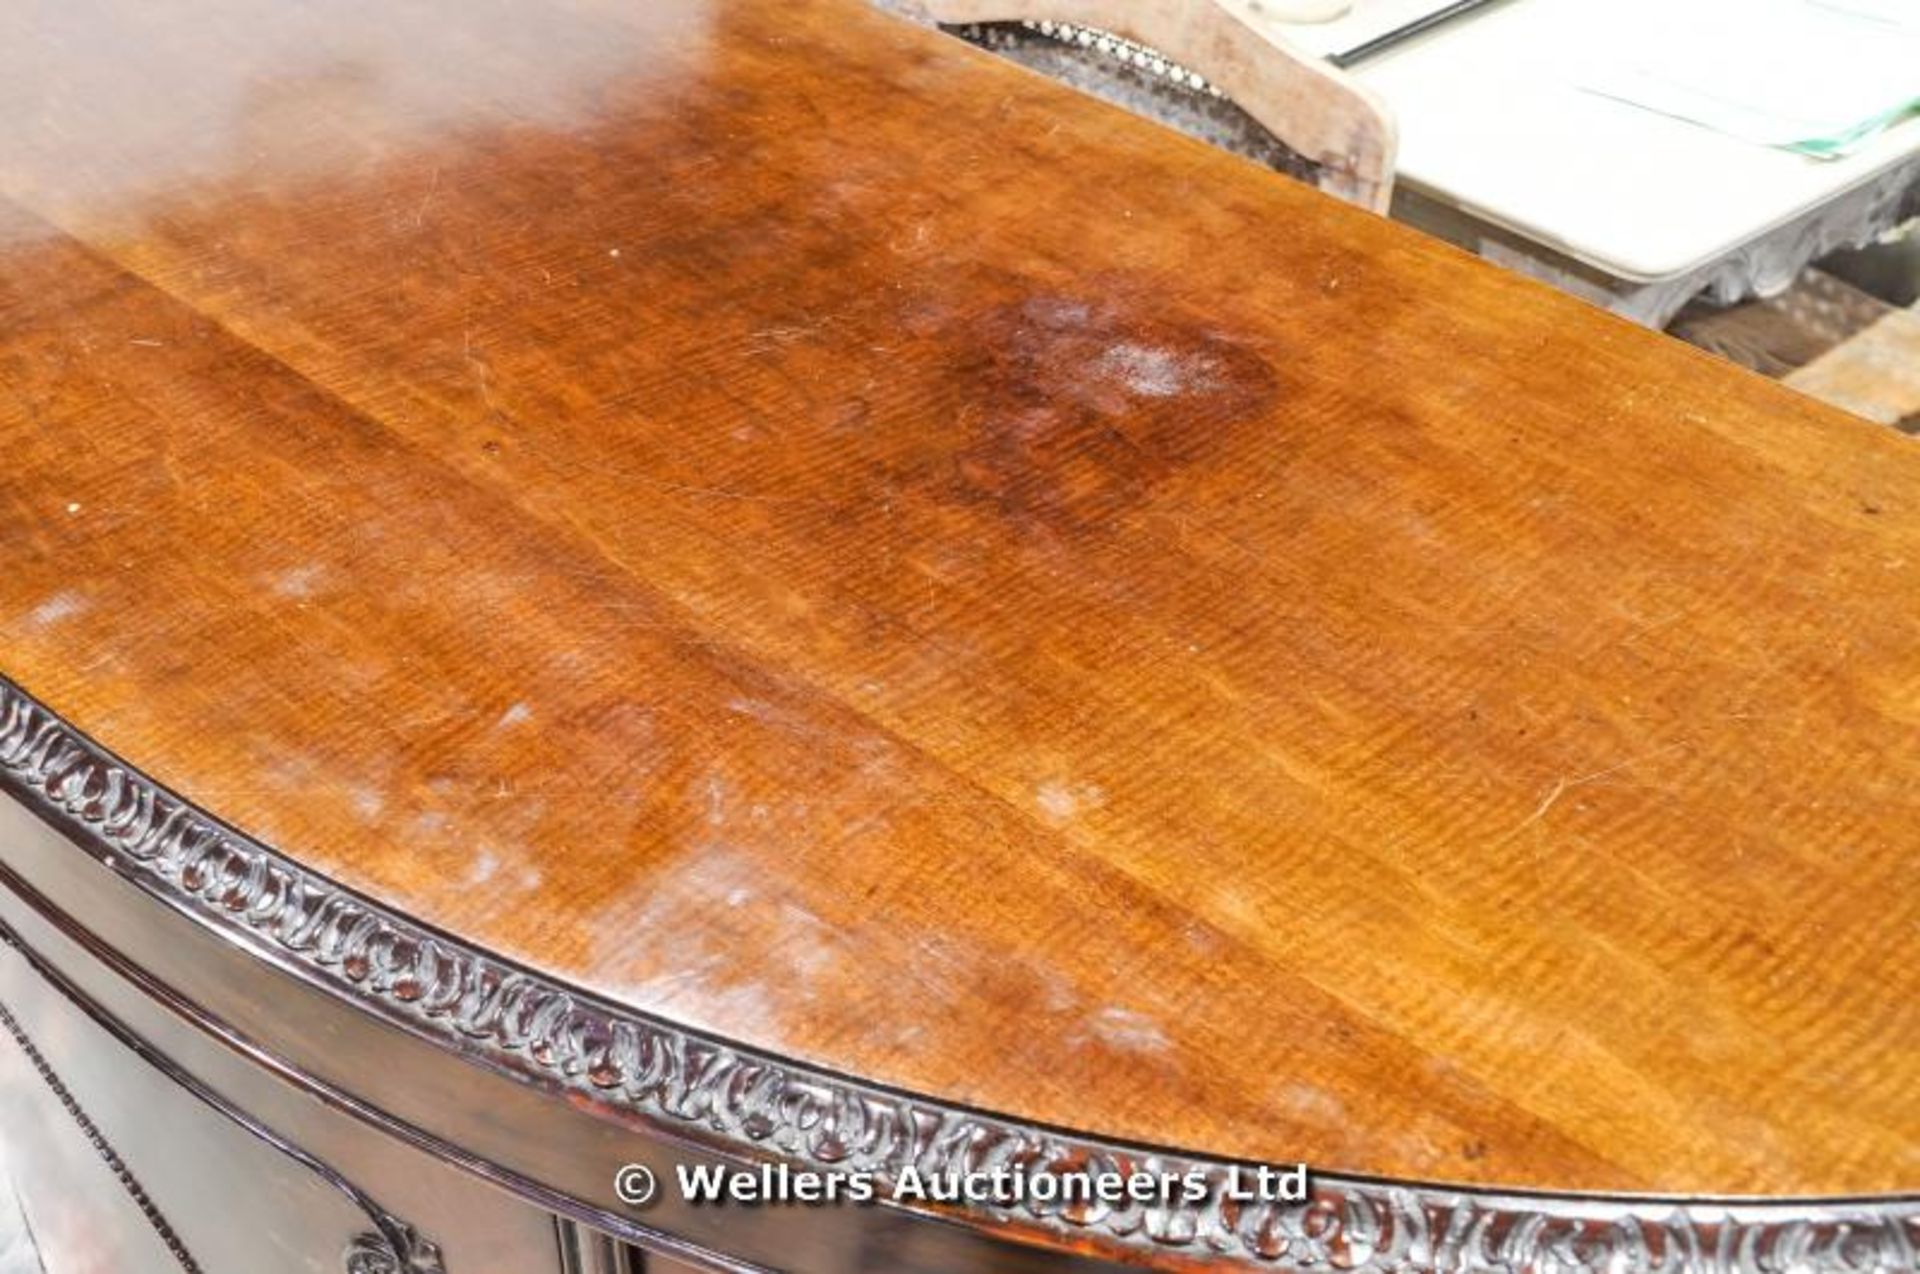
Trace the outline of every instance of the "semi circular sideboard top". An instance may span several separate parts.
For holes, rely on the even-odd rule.
[[[0,782],[64,847],[6,862],[8,883],[104,959],[350,1103],[384,1083],[353,1022],[536,1114],[463,1113],[434,1145],[482,1173],[511,1135],[528,1159],[498,1180],[612,1227],[624,1210],[566,1176],[563,1128],[605,1127],[741,1158],[892,1172],[917,1161],[1309,1163],[1321,1203],[1257,1214],[1208,1203],[1090,1215],[963,1209],[946,1217],[1095,1258],[1381,1268],[1618,1268],[1898,1268],[1920,1240],[1920,451],[1825,408],[851,0],[177,6],[104,0],[0,16]],[[210,1007],[255,966],[344,1014],[325,1039],[275,1017],[271,995]]]

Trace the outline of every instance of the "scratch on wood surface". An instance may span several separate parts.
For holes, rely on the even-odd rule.
[[[1497,842],[1496,847],[1506,844],[1545,818],[1567,792],[1605,778],[1651,760],[1667,755],[1687,746],[1687,740],[1682,740],[1627,759],[1609,767],[1576,777],[1561,776],[1555,779],[1531,814]]]
[[[440,166],[434,167],[428,189],[413,213],[413,224],[416,229],[423,228],[425,216],[439,189],[442,175]]]
[[[472,370],[475,378],[475,382],[484,404],[490,413],[498,414],[498,409],[491,393],[489,384],[490,370],[484,358],[474,352],[471,327],[465,327],[462,334],[463,344],[463,359]]]

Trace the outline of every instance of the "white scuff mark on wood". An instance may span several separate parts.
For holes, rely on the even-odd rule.
[[[1035,792],[1035,803],[1046,818],[1055,825],[1063,825],[1072,821],[1084,810],[1099,808],[1105,804],[1106,796],[1104,790],[1097,785],[1088,783],[1071,783],[1059,780],[1050,780],[1039,785]]]
[[[318,589],[325,574],[325,568],[318,564],[309,564],[281,571],[272,576],[270,583],[271,590],[277,595],[288,598],[304,600],[312,597]]]
[[[90,603],[85,596],[75,591],[68,590],[53,594],[27,614],[28,625],[35,628],[47,628],[77,616],[90,609]]]
[[[487,846],[481,846],[470,865],[467,875],[467,882],[475,885],[484,884],[495,876],[499,866],[498,858]]]
[[[1158,1053],[1168,1051],[1171,1042],[1158,1024],[1145,1014],[1118,1007],[1108,1007],[1097,1011],[1087,1021],[1086,1034],[1111,1047],[1133,1052]]]
[[[370,820],[378,817],[384,809],[385,801],[381,794],[375,789],[362,785],[355,785],[348,790],[349,803],[360,817]]]

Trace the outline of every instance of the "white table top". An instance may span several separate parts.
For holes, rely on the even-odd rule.
[[[1695,271],[1900,165],[1920,166],[1920,118],[1907,118],[1844,160],[1819,160],[1745,141],[1586,91],[1577,84],[1577,53],[1610,18],[1608,0],[1512,0],[1455,22],[1356,67],[1353,73],[1390,103],[1401,128],[1398,180],[1426,195],[1619,278],[1650,283]],[[1358,0],[1355,13],[1337,24],[1281,28],[1289,39],[1318,53],[1348,47],[1380,24],[1379,11],[1408,0]]]

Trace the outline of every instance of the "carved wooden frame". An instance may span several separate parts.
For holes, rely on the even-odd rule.
[[[1202,76],[1274,136],[1321,171],[1322,190],[1384,215],[1391,201],[1398,141],[1397,122],[1384,101],[1354,78],[1297,49],[1266,28],[1240,0],[890,0],[900,10],[944,26],[1021,21],[1060,23],[1108,32],[1161,53]]]

